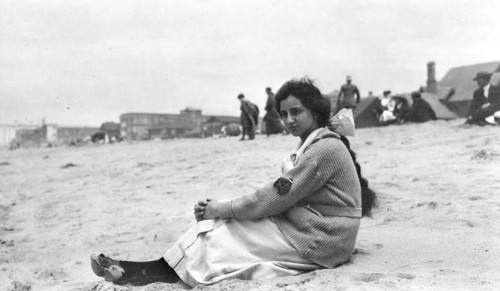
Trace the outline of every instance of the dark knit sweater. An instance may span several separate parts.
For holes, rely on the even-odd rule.
[[[273,187],[274,181],[257,190],[253,194],[219,202],[218,214],[222,219],[231,218],[249,220],[274,216],[282,233],[303,257],[325,267],[332,268],[350,259],[353,251],[360,222],[360,218],[356,218],[333,216],[324,216],[308,208],[296,205],[313,204],[320,204],[341,207],[361,208],[361,189],[354,164],[347,149],[338,136],[327,129],[322,129],[314,141],[309,145],[301,156],[294,168],[284,173],[281,177],[290,178],[294,181],[289,192],[283,195],[279,195],[277,190]]]

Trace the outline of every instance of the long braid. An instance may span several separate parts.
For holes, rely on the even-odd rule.
[[[374,191],[369,188],[368,184],[368,180],[362,177],[361,172],[361,167],[356,160],[356,156],[355,152],[351,150],[349,141],[346,137],[341,135],[341,140],[347,148],[350,154],[355,166],[356,170],[361,186],[362,194],[361,192],[362,212],[362,217],[371,217],[371,210],[376,206],[377,202],[377,195]]]

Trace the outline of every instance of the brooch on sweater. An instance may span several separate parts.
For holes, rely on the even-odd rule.
[[[284,195],[289,192],[293,183],[293,180],[290,178],[281,177],[277,179],[273,186],[277,191],[279,195]]]

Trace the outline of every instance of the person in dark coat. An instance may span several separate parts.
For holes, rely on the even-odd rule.
[[[356,85],[352,84],[352,80],[351,76],[347,76],[346,79],[346,84],[345,84],[341,86],[337,101],[337,106],[336,110],[337,112],[344,108],[349,108],[354,109],[359,102],[360,100],[360,94],[358,89]]]
[[[391,97],[395,102],[393,113],[396,118],[396,122],[397,124],[401,124],[407,121],[411,108],[408,104],[408,100],[406,98],[399,96],[393,96],[395,97]]]
[[[275,95],[270,87],[266,87],[266,93],[268,96],[265,109],[266,113],[263,119],[266,123],[266,135],[268,136],[274,134],[282,133],[286,131],[286,130],[281,121],[280,114],[276,111],[275,104]]]
[[[490,84],[491,75],[493,74],[486,72],[479,72],[473,80],[477,82],[479,88],[474,91],[473,96],[473,100],[469,108],[465,124],[474,124],[482,126],[489,124],[485,119],[487,117],[493,115],[496,111],[500,111],[500,88],[496,86]]]
[[[411,95],[413,102],[411,109],[407,117],[408,121],[420,123],[421,122],[426,122],[430,120],[435,120],[437,119],[436,115],[434,111],[428,102],[422,99],[420,92],[412,92]]]
[[[255,137],[255,131],[258,124],[258,120],[259,110],[257,106],[251,102],[245,99],[244,94],[239,94],[237,98],[240,100],[241,104],[241,124],[243,129],[242,132],[242,136],[241,140],[245,140],[245,136],[247,133],[249,140],[253,140]]]

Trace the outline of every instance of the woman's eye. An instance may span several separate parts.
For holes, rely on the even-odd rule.
[[[292,111],[291,109],[291,114],[294,116],[296,116],[300,114],[301,113],[301,109],[293,109]]]
[[[287,115],[286,112],[280,112],[280,116],[283,120],[284,117],[285,119]]]

